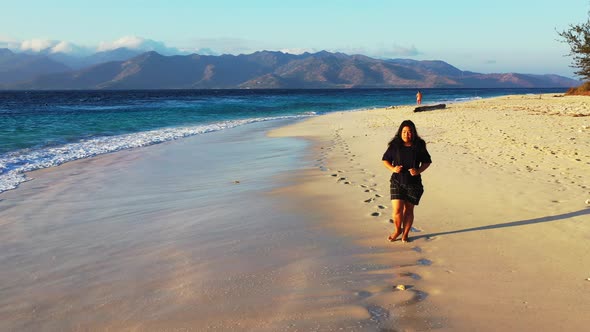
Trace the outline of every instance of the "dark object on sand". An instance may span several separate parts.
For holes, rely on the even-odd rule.
[[[444,109],[446,108],[446,104],[439,104],[435,105],[432,105],[416,107],[413,112],[429,111],[429,110]]]

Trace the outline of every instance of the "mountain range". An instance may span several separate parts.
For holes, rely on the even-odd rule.
[[[139,54],[135,51],[124,49],[98,53],[84,58],[74,58],[58,54],[43,54],[35,55],[15,53],[7,49],[0,49],[0,89],[10,90],[131,89],[266,89],[280,88],[287,89],[312,88],[513,88],[574,87],[582,82],[558,75],[538,75],[513,73],[485,74],[461,70],[443,61],[421,61],[406,59],[376,59],[361,55],[350,55],[325,51],[295,55],[280,52],[262,51],[250,54],[213,56],[196,54],[165,56],[153,51]]]

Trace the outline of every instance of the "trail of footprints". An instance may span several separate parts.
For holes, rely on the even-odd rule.
[[[577,140],[574,134],[567,138],[567,142],[573,142],[559,146],[545,146],[541,144],[531,144],[523,141],[516,136],[499,128],[497,131],[504,141],[512,145],[518,144],[519,149],[494,149],[480,143],[482,142],[470,142],[467,140],[458,147],[465,150],[464,154],[468,153],[475,156],[483,164],[493,167],[503,167],[508,172],[512,174],[518,174],[522,172],[527,172],[529,173],[541,171],[549,173],[544,177],[546,182],[559,185],[563,183],[572,184],[584,191],[588,189],[583,176],[573,172],[571,167],[562,167],[561,169],[546,166],[551,164],[549,160],[545,161],[547,157],[564,160],[569,160],[572,164],[583,163],[590,165],[590,156],[580,152],[571,146],[575,146]],[[485,155],[485,152],[502,159],[499,160],[495,158]],[[491,130],[485,126],[484,130]],[[509,163],[511,167],[504,167]],[[514,129],[514,126],[510,126],[509,129]],[[583,132],[584,128],[578,131]],[[537,138],[542,139],[542,135]],[[446,143],[451,144],[447,140]]]
[[[363,201],[366,203],[371,203],[375,204],[375,211],[369,214],[374,217],[379,217],[382,215],[382,211],[388,209],[387,205],[388,201],[383,199],[383,195],[379,194],[376,188],[377,184],[373,179],[377,176],[364,168],[360,168],[360,163],[356,162],[356,154],[352,153],[348,144],[342,139],[339,128],[335,133],[332,146],[327,148],[321,148],[325,151],[322,152],[317,165],[322,171],[329,171],[325,164],[328,154],[334,150],[337,153],[345,157],[349,161],[353,163],[353,166],[358,168],[352,170],[358,170],[367,176],[361,184],[357,184],[347,177],[343,170],[338,170],[334,173],[331,173],[330,176],[334,177],[338,183],[345,185],[356,185],[369,195],[369,197]]]
[[[329,147],[321,147],[320,157],[317,161],[316,165],[321,170],[327,172],[339,184],[352,186],[356,186],[366,194],[366,197],[361,204],[370,204],[375,207],[368,217],[378,218],[388,214],[390,201],[387,196],[380,193],[377,188],[376,175],[366,169],[362,168],[360,163],[356,161],[356,155],[352,153],[348,143],[340,136],[341,129],[336,129],[334,135],[334,137]],[[417,305],[428,297],[428,294],[416,288],[412,285],[413,281],[420,280],[421,276],[412,272],[401,272],[396,275],[396,284],[386,290],[395,292],[406,291],[413,293],[413,296],[399,305],[406,306],[412,306]],[[335,154],[338,157],[343,157],[350,162],[352,166],[349,172],[354,173],[360,172],[363,178],[359,184],[349,176],[345,170],[338,170],[334,171],[328,168],[326,163],[331,154]],[[370,322],[379,324],[387,320],[390,316],[389,309],[366,303],[365,306],[371,317]],[[431,260],[423,259],[419,259],[413,264],[399,267],[411,267],[428,266],[432,264]],[[359,300],[363,302],[377,294],[363,290],[358,292]],[[410,249],[418,254],[422,254],[422,249],[416,245]],[[390,224],[394,221],[388,218],[387,228],[388,232],[393,230]],[[412,232],[420,232],[419,229],[413,228]],[[436,238],[426,237],[427,242]]]
[[[381,195],[377,189],[376,174],[373,173],[362,167],[360,163],[356,162],[356,155],[352,153],[348,144],[342,137],[340,133],[341,129],[336,129],[333,139],[330,146],[326,148],[322,147],[321,157],[317,160],[318,162],[317,166],[323,171],[330,172],[329,176],[335,178],[338,184],[357,186],[361,190],[368,195],[362,203],[374,205],[374,210],[370,214],[371,217],[380,217],[388,212],[390,201],[386,195]],[[343,170],[339,170],[333,171],[327,167],[326,162],[331,152],[341,156],[352,162],[351,172],[361,171],[363,178],[358,184],[345,174],[347,173]],[[435,238],[426,237],[426,241],[434,240]],[[420,232],[420,230],[413,228],[413,232]],[[390,224],[394,222],[390,219],[388,219]]]

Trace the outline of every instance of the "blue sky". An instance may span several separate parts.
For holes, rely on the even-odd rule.
[[[573,73],[568,45],[560,42],[556,31],[563,31],[571,25],[587,22],[590,0],[496,0],[492,1],[434,0],[411,1],[383,0],[256,0],[242,1],[220,0],[203,1],[173,0],[111,0],[89,1],[82,0],[24,1],[0,0],[2,11],[0,22],[0,47],[7,47],[17,51],[38,51],[44,48],[51,48],[55,51],[86,52],[111,49],[119,46],[155,50],[163,53],[192,52],[216,54],[231,54],[250,53],[263,49],[293,52],[337,51],[349,54],[362,54],[378,58],[408,58],[418,60],[443,60],[461,69],[485,73],[500,72],[514,72],[539,74],[550,73],[573,77]]]

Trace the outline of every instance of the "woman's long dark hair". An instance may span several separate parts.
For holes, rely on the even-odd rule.
[[[410,120],[404,120],[399,127],[397,132],[390,142],[387,144],[390,146],[393,144],[398,147],[401,147],[404,143],[401,137],[401,133],[404,127],[409,127],[412,133],[412,145],[414,148],[417,144],[421,144],[425,141],[423,139],[419,137],[415,124]]]

